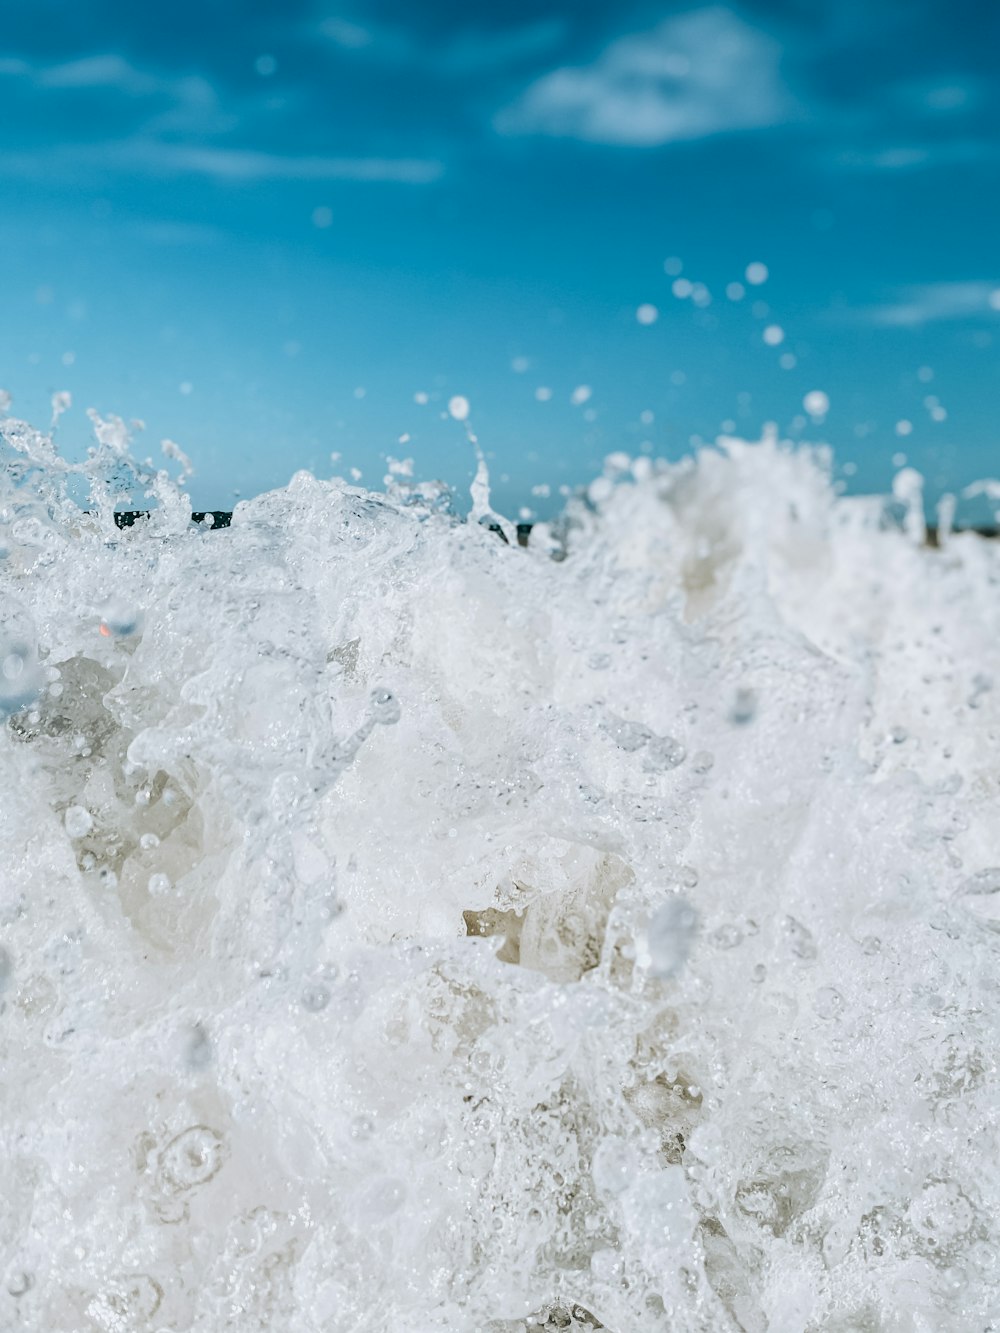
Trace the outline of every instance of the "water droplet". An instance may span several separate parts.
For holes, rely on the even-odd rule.
[[[688,956],[697,931],[698,917],[693,907],[680,895],[672,895],[657,911],[650,922],[647,932],[647,945],[651,962],[650,971],[653,976],[666,979],[677,975]]]
[[[147,832],[140,837],[140,847],[144,850],[150,850],[159,846],[160,840],[158,836],[151,832]]]
[[[644,768],[650,771],[666,771],[676,767],[683,763],[686,757],[686,750],[682,743],[670,736],[653,736],[648,742],[644,759]]]
[[[807,413],[816,421],[826,416],[830,408],[830,401],[828,395],[820,390],[814,390],[807,393],[803,400],[803,405]]]
[[[100,630],[105,637],[125,638],[137,634],[142,626],[142,614],[140,609],[125,598],[115,595],[106,601],[102,610]]]
[[[85,837],[92,831],[94,824],[93,818],[87,809],[79,805],[74,805],[67,808],[64,815],[64,828],[71,839],[79,839]]]
[[[698,774],[704,774],[710,771],[714,765],[714,756],[708,751],[702,750],[695,753],[691,761],[691,768]]]
[[[147,887],[151,896],[162,896],[169,893],[174,886],[168,875],[159,872],[150,876]]]
[[[392,725],[399,721],[401,714],[401,707],[397,698],[390,690],[383,688],[376,688],[370,696],[370,703],[372,720],[381,725]]]
[[[643,723],[611,718],[605,724],[605,728],[611,738],[620,749],[627,752],[635,752],[644,746],[653,735],[651,729]]]

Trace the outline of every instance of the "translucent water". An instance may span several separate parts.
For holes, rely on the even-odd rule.
[[[286,489],[241,505],[224,534],[190,525],[188,501],[168,479],[132,464],[122,423],[95,421],[98,444],[84,465],[68,466],[47,437],[6,419],[0,517],[0,1035],[0,1327],[20,1330],[524,1333],[543,1328],[665,1333],[986,1330],[1000,1323],[1000,973],[1000,712],[992,684],[1000,626],[1000,549],[970,534],[927,549],[912,475],[901,522],[883,500],[836,497],[822,455],[730,440],[676,467],[622,461],[523,551],[453,513],[439,489],[398,482],[383,496],[300,474]],[[114,499],[136,484],[157,506],[151,520],[117,531]]]

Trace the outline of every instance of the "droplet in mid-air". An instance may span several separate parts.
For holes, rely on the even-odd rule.
[[[102,609],[100,631],[104,637],[127,638],[136,634],[142,629],[142,612],[138,607],[126,599],[115,595],[108,599]]]

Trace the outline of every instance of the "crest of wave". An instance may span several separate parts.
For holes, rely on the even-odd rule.
[[[617,465],[524,551],[452,513],[439,489],[392,484],[384,496],[299,474],[286,489],[240,505],[227,533],[192,526],[181,489],[130,459],[124,426],[95,418],[97,444],[84,464],[66,464],[49,437],[7,417],[0,517],[0,676],[6,724],[0,737],[0,1100],[0,1325],[28,1330],[522,1333],[534,1329],[914,1332],[985,1327],[1000,1317],[996,1042],[1000,880],[995,698],[988,673],[999,630],[994,546],[968,534],[928,550],[913,476],[901,481],[902,522],[882,500],[837,498],[822,455],[730,440],[683,465]],[[153,516],[119,533],[113,505],[135,487],[152,494]]]

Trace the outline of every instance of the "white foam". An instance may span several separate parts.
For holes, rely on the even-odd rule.
[[[535,531],[527,551],[449,513],[441,492],[396,478],[387,496],[299,474],[286,489],[242,504],[224,533],[191,527],[186,498],[161,475],[145,474],[156,515],[120,533],[110,517],[126,453],[123,426],[100,422],[97,454],[74,470],[24,424],[6,422],[1,596],[6,726],[0,738],[0,1056],[3,1072],[0,1326],[33,1330],[490,1330],[910,1330],[987,1328],[1000,1317],[996,1039],[1000,824],[996,817],[997,549],[970,535],[925,548],[912,475],[899,491],[913,521],[888,522],[883,500],[837,498],[821,456],[732,440],[680,465],[615,470],[598,496]],[[91,483],[86,515],[63,487]]]

